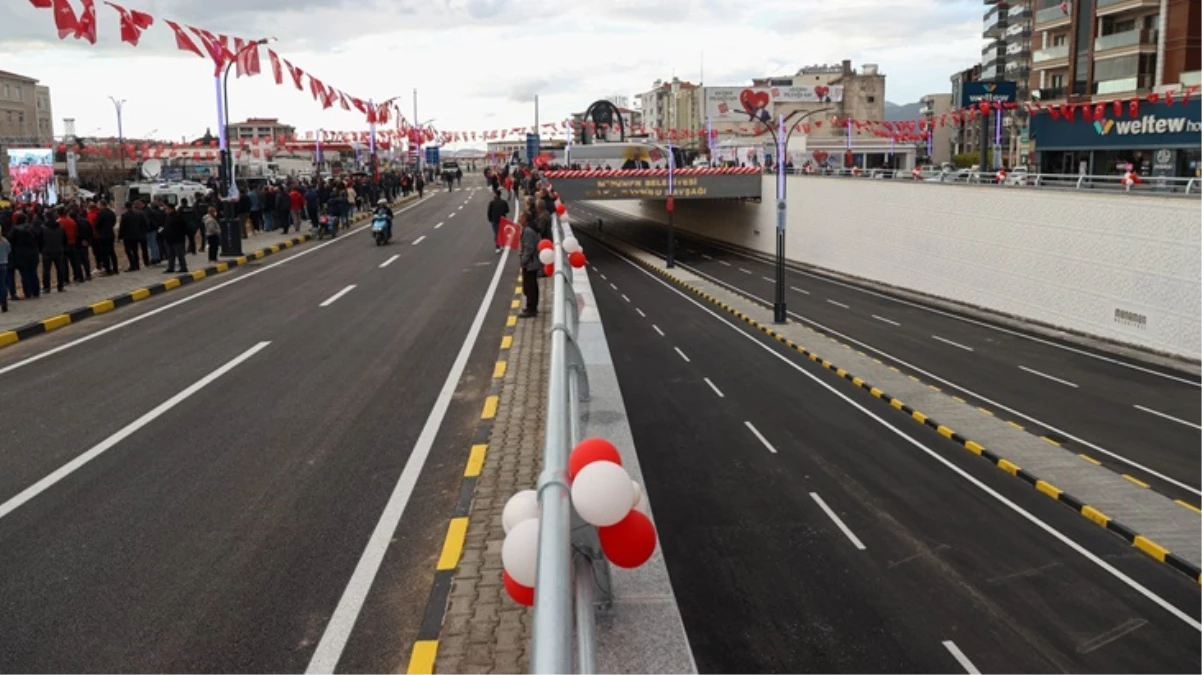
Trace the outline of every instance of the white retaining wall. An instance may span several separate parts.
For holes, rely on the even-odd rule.
[[[792,260],[1103,338],[1193,359],[1202,358],[1202,207],[1198,200],[985,186],[922,184],[900,181],[793,176],[788,179],[787,257]],[[675,223],[682,229],[765,253],[775,252],[775,177],[766,175],[763,204],[678,200]],[[606,201],[597,205],[666,223],[663,201]]]

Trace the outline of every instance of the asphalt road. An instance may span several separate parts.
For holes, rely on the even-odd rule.
[[[1199,668],[1199,589],[1108,533],[976,459],[930,430],[905,426],[891,428],[889,407],[742,325],[715,314],[585,237],[597,298],[655,512],[670,576],[698,667],[704,672],[1197,672]]]
[[[1,422],[5,450],[0,457],[0,672],[303,672],[311,660],[406,464],[417,452],[419,438],[494,280],[499,262],[484,221],[485,192],[437,194],[398,215],[394,242],[378,248],[363,231],[301,248],[225,280],[202,283],[6,350],[0,356],[0,378],[6,393]],[[492,368],[509,293],[494,296],[425,463],[360,611],[341,617],[354,625],[339,662],[339,672],[391,672],[403,666],[416,633]],[[23,366],[24,360],[61,348],[59,352]]]
[[[1038,336],[937,310],[798,269],[788,272],[787,306],[794,317],[836,335],[908,373],[941,383],[945,391],[1021,425],[1038,435],[1046,435],[1115,469],[1147,482],[1166,495],[1198,506],[1202,501],[1202,391],[1198,378]],[[678,232],[677,263],[771,302],[775,291],[775,266],[746,255]],[[588,204],[573,209],[584,226],[603,218],[605,231],[662,255],[666,250],[666,228]]]

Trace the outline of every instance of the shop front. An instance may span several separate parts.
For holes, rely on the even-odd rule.
[[[1112,106],[1106,104],[1104,119],[1085,120],[1081,109],[1077,109],[1074,121],[1062,116],[1055,118],[1045,112],[1032,116],[1030,133],[1035,149],[1035,164],[1042,173],[1055,174],[1120,175],[1130,166],[1142,176],[1202,178],[1202,101],[1196,98],[1186,103],[1141,103],[1137,117],[1129,117],[1127,105],[1122,106],[1122,116],[1114,116]]]

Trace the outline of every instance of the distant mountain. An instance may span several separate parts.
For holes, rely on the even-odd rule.
[[[891,102],[885,102],[885,121],[902,121],[918,119],[919,115],[919,111],[921,107],[921,103],[917,102],[899,105]]]

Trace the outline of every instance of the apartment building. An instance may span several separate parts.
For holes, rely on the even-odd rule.
[[[932,164],[939,165],[952,160],[954,127],[937,123],[940,117],[951,112],[954,108],[952,94],[929,94],[920,98],[920,107],[919,114],[927,123],[927,128],[931,130],[931,137],[929,142],[923,142],[917,153],[919,158],[926,157],[926,162]]]
[[[8,162],[7,147],[49,147],[54,143],[53,116],[50,88],[38,84],[38,80],[27,76],[0,70],[0,193],[8,187]]]
[[[282,123],[276,118],[251,118],[245,121],[228,125],[230,142],[247,141],[257,138],[264,142],[276,139],[281,135],[292,136],[295,132],[295,127]]]
[[[979,153],[980,145],[980,124],[963,120],[957,121],[949,121],[951,152],[952,156]],[[979,64],[954,74],[950,77],[952,88],[951,99],[955,107],[959,108],[964,98],[964,84],[981,81],[981,67]]]
[[[696,130],[704,127],[704,119],[702,115],[702,88],[698,85],[674,77],[669,81],[656,80],[651,90],[635,95],[640,104],[642,125],[650,129],[683,129]],[[694,135],[678,138],[678,146],[696,151],[703,140]]]
[[[980,70],[976,81],[1007,81],[1016,83],[1016,102],[1023,103],[1031,99],[1030,84],[1032,69],[1033,4],[1034,0],[984,0],[986,10],[983,16],[983,36],[986,42],[982,55]],[[1003,114],[1002,145],[1011,164],[1021,163],[1020,159],[1026,155],[1029,117],[1024,106]]]

